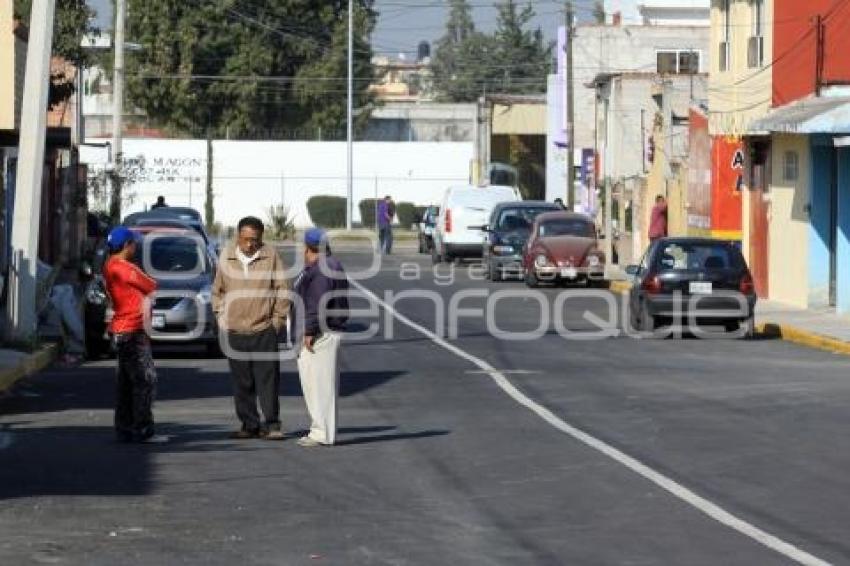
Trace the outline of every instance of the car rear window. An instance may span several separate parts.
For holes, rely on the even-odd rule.
[[[533,223],[536,217],[545,212],[551,212],[554,208],[542,207],[538,208],[526,207],[519,207],[515,208],[506,208],[501,210],[498,215],[494,228],[501,231],[524,230],[530,230]]]
[[[691,271],[739,269],[742,263],[739,252],[729,245],[724,243],[679,243],[666,243],[659,251],[657,265],[661,270],[670,271]]]
[[[573,236],[591,238],[596,238],[596,232],[593,223],[583,219],[578,218],[574,219],[567,218],[542,221],[539,229],[539,236],[544,237],[567,236]]]
[[[195,273],[207,271],[209,267],[205,259],[205,253],[197,239],[183,236],[164,236],[158,235],[154,237],[148,236],[151,240],[139,246],[134,261],[141,266],[145,265],[145,254],[149,249],[150,257],[150,265],[155,271],[175,273]]]

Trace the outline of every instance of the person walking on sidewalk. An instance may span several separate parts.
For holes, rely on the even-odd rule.
[[[381,253],[388,255],[392,253],[393,239],[392,223],[395,216],[395,204],[389,195],[377,204],[377,221],[379,232],[379,241]]]
[[[120,226],[111,231],[107,239],[107,245],[110,255],[102,268],[107,292],[111,300],[114,313],[110,326],[117,348],[118,363],[115,426],[118,440],[124,442],[154,443],[167,441],[167,437],[156,435],[152,410],[157,378],[151,350],[150,340],[145,331],[145,308],[146,298],[157,290],[157,283],[132,262],[137,246],[136,234],[127,228]]]
[[[297,361],[300,381],[311,422],[310,433],[298,440],[298,444],[305,447],[327,446],[335,444],[337,431],[337,404],[339,384],[339,352],[341,336],[348,319],[348,280],[342,265],[327,246],[325,233],[319,229],[312,229],[305,234],[305,268],[295,281],[295,292],[303,303],[304,320],[294,324],[301,349]]]
[[[659,194],[656,198],[656,203],[651,212],[649,232],[648,235],[651,242],[668,236],[668,206],[664,197]]]
[[[257,217],[246,217],[239,221],[236,242],[227,246],[223,252],[212,290],[213,310],[217,319],[223,349],[229,360],[233,383],[235,409],[242,428],[231,434],[231,438],[240,439],[264,438],[270,440],[280,440],[284,438],[279,415],[279,391],[280,379],[278,345],[278,336],[284,326],[290,305],[288,296],[289,284],[285,276],[285,266],[277,251],[263,242],[264,224]],[[257,409],[258,397],[262,413],[262,422]]]

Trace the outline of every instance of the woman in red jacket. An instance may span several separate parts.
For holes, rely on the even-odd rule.
[[[152,356],[150,341],[145,331],[145,299],[157,289],[157,283],[132,262],[137,246],[137,235],[125,227],[117,227],[111,231],[107,239],[110,256],[102,269],[107,291],[112,301],[114,313],[110,328],[116,342],[118,359],[118,368],[115,425],[118,441],[150,443],[167,441],[166,437],[155,435],[152,408],[157,378]]]

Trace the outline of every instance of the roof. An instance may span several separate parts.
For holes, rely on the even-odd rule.
[[[827,134],[843,134],[850,133],[850,97],[845,96],[811,97],[774,109],[764,117],[752,122],[749,129],[750,134],[779,133],[814,134],[820,133]]]
[[[591,222],[593,221],[589,216],[581,213],[560,210],[562,211],[556,211],[543,213],[537,216],[536,220],[539,222],[556,219],[579,219]]]
[[[559,206],[553,202],[543,201],[533,201],[513,201],[500,203],[496,205],[496,208],[530,208],[551,207],[555,211],[561,210]]]

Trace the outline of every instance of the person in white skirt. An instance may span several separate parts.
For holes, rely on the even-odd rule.
[[[339,385],[339,353],[342,336],[348,317],[348,281],[342,264],[330,252],[325,233],[319,229],[311,229],[305,233],[305,268],[296,279],[294,288],[303,306],[303,317],[295,317],[294,328],[298,336],[295,343],[300,349],[297,362],[300,380],[311,422],[310,433],[298,440],[298,444],[305,447],[328,446],[335,444],[337,431],[337,404]]]

